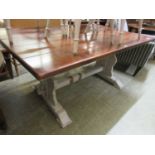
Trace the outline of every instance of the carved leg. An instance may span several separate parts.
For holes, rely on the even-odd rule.
[[[111,42],[112,46],[114,43],[115,31],[115,20],[113,18],[111,21]]]
[[[110,25],[110,19],[107,19],[107,21],[104,28],[104,34],[105,32],[108,28]]]
[[[6,60],[6,65],[8,69],[10,77],[13,78],[14,77],[13,72],[11,61],[11,56],[10,52],[4,52],[3,55],[4,53],[5,62]]]
[[[91,39],[93,39],[93,40],[97,38],[98,33],[99,29],[100,21],[99,19],[95,20],[97,19],[90,19],[86,27],[85,32],[85,36],[87,36],[87,33],[91,31],[92,31],[92,35]],[[97,21],[97,24],[94,23]],[[87,38],[86,37],[86,39],[87,39]]]
[[[69,19],[68,22],[68,37],[71,38],[72,38],[74,30],[74,23],[73,25],[74,21],[71,19]]]
[[[62,34],[64,34],[64,20],[62,19],[61,18],[60,23]]]
[[[85,29],[85,33],[91,32],[90,31],[90,29],[92,28],[90,28],[92,24],[92,20],[90,19],[88,22],[88,23]]]
[[[122,19],[121,22],[120,33],[120,37],[119,44],[122,44],[124,37],[123,39],[124,35],[124,29],[125,23],[125,19]]]
[[[140,40],[141,33],[142,31],[143,19],[140,19],[139,22],[138,35],[138,40]]]
[[[69,26],[68,21],[70,20],[65,19],[61,19],[60,22],[62,33],[64,37],[67,37],[69,33]]]
[[[91,30],[91,26],[92,28],[93,33],[99,30],[98,29],[98,28],[95,23],[96,19],[90,19],[86,27],[85,32],[86,33],[90,32]],[[99,24],[98,20],[97,23],[98,24]]]
[[[16,60],[13,56],[12,59],[15,69],[17,77],[18,75],[19,77],[19,74],[18,65]]]
[[[53,79],[51,78],[50,78],[40,81],[40,85],[38,86],[37,87],[37,93],[42,96],[51,109],[52,111],[56,116],[58,121],[63,128],[72,123],[72,122],[67,113],[60,103],[58,101],[56,96],[56,92]]]
[[[100,19],[97,19],[97,31],[99,31],[100,21]]]
[[[44,37],[47,38],[47,34],[49,29],[50,20],[48,19],[46,22],[45,32],[44,33]]]
[[[106,38],[106,31],[107,31],[110,24],[110,19],[107,19],[106,23],[104,27],[103,36],[103,38]]]
[[[4,19],[5,26],[6,28],[9,41],[10,45],[13,45],[13,40],[11,32],[11,28],[10,19]]]
[[[64,31],[65,34],[63,35],[68,36],[69,34],[69,22],[68,24],[69,20],[65,19],[65,24],[64,22],[65,26],[64,24],[65,28],[65,33]]]
[[[76,19],[74,22],[75,26],[74,35],[73,50],[73,54],[75,55],[78,54],[78,50],[79,40],[80,31],[81,21],[80,19]]]
[[[114,54],[109,56],[108,56],[105,58],[98,61],[97,60],[97,65],[102,65],[103,67],[103,71],[99,73],[98,72],[99,77],[100,77],[105,80],[112,84],[113,85],[117,88],[121,89],[123,86],[123,84],[117,79],[113,76],[113,68],[117,61],[116,55]]]

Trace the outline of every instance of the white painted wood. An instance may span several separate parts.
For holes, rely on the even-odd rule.
[[[10,19],[4,19],[5,28],[6,28],[9,41],[10,45],[13,45],[13,40],[12,36],[11,29]]]
[[[104,32],[105,31],[106,31],[110,25],[110,21],[112,20],[108,19],[107,20],[105,26]]]
[[[43,98],[46,102],[52,111],[56,116],[57,118],[57,120],[63,128],[67,126],[72,123],[71,119],[70,118],[65,110],[62,106],[58,101],[56,95],[55,85],[53,79],[51,78],[50,78],[40,81],[40,85],[37,86],[37,93],[43,97]]]
[[[115,19],[107,19],[107,21],[105,25],[104,31],[104,35],[105,35],[107,30],[110,29],[110,41],[112,45],[114,44],[115,36]]]
[[[97,74],[100,76],[100,77],[113,85],[117,88],[121,89],[123,86],[123,85],[120,81],[120,80],[113,76],[113,68],[117,61],[116,55],[115,54],[111,54],[113,55],[110,55],[103,59],[97,61],[97,65],[102,65],[103,67],[103,71]]]
[[[69,34],[69,21],[71,20],[67,19],[61,19],[60,22],[62,32],[63,36],[66,36],[66,38]]]
[[[88,23],[85,30],[85,33],[87,33],[91,31],[94,33],[94,32],[98,32],[98,30],[99,20],[95,19],[89,19]],[[95,23],[97,20],[97,26]]]
[[[121,82],[113,76],[113,67],[117,61],[115,54],[108,56],[107,57],[103,59],[97,60],[97,62],[89,63],[91,64],[84,65],[78,68],[73,69],[73,70],[62,73],[50,78],[40,81],[40,85],[37,86],[37,90],[38,94],[42,96],[51,109],[54,114],[56,115],[57,119],[61,126],[61,127],[65,127],[72,123],[71,119],[70,118],[65,110],[58,101],[56,95],[56,90],[63,87],[71,84],[81,80],[95,74],[97,74],[105,80],[109,82],[115,86],[117,88],[122,88],[123,86]]]
[[[97,25],[100,25],[100,19],[97,19]]]
[[[140,19],[139,22],[138,37],[138,40],[140,40],[142,30],[143,20],[144,19]]]
[[[50,23],[50,19],[47,19],[46,22],[45,30],[44,35],[45,38],[47,38],[47,36],[49,28]]]
[[[116,37],[115,32],[118,31],[119,31],[119,39],[118,43],[120,44],[124,43],[123,42],[124,37],[123,39],[124,33],[124,31],[128,31],[126,20],[127,19],[107,19],[107,21],[105,25],[104,32],[104,36],[106,32],[106,31],[108,28],[109,26],[110,28],[111,33],[110,40],[111,38],[111,42],[113,45],[116,39]]]
[[[119,44],[122,44],[123,42],[124,37],[123,39],[124,36],[124,29],[126,20],[125,19],[121,19],[120,33],[120,37],[119,35],[120,39],[119,40]]]
[[[0,68],[4,63],[4,58],[2,52],[0,50]]]
[[[63,87],[79,81],[93,75],[98,73],[102,71],[103,69],[103,67],[101,66],[93,66],[89,65],[91,66],[83,66],[82,70],[77,71],[76,70],[74,74],[70,74],[68,71],[68,74],[65,74],[61,76],[62,77],[57,76],[53,78],[55,84],[55,88],[56,90],[61,88]]]
[[[114,44],[115,32],[115,20],[113,20],[115,19],[111,20],[111,44]]]
[[[82,69],[74,70],[76,71],[66,74],[62,74],[62,76],[57,75],[57,76],[45,79],[45,80],[40,81],[40,83],[36,88],[38,94],[41,95],[48,105],[52,111],[56,116],[58,121],[63,128],[67,126],[72,123],[71,119],[70,118],[65,110],[62,106],[58,101],[56,95],[56,90],[70,84],[74,83],[90,76],[98,73],[102,71],[103,70],[103,66],[97,66],[95,62],[82,66]]]
[[[65,35],[65,28],[64,19],[61,19],[60,22],[61,30],[63,35]]]
[[[73,48],[73,54],[76,55],[78,54],[78,49],[79,41],[80,31],[81,23],[81,19],[75,19],[74,22],[75,26],[74,35]]]
[[[64,20],[64,25],[65,29],[64,34],[65,36],[69,36],[69,20],[67,19]]]
[[[98,19],[89,19],[88,23],[85,30],[85,36],[87,41],[88,39],[87,38],[87,34],[88,32],[92,32],[91,40],[96,40],[97,38],[100,26],[100,20]]]

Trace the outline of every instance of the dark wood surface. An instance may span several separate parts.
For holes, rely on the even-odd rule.
[[[13,72],[13,70],[11,60],[11,56],[10,52],[9,52],[5,50],[2,51],[2,52],[4,56],[5,61],[7,70],[11,79],[12,78],[14,77]]]
[[[6,119],[5,118],[3,113],[1,109],[0,110],[0,134],[4,134],[4,130],[5,132],[7,129]],[[3,132],[2,133],[2,131],[3,131]]]
[[[12,29],[13,41],[14,45],[10,47],[7,37],[5,29],[0,29],[0,41],[5,48],[10,51],[17,60],[25,67],[39,80],[44,79],[51,76],[62,72],[82,65],[93,61],[97,59],[102,58],[113,53],[117,52],[122,49],[128,48],[151,41],[155,40],[155,37],[146,35],[142,35],[140,40],[137,40],[137,34],[133,33],[126,32],[124,36],[124,41],[120,46],[118,43],[118,33],[116,33],[115,41],[114,45],[111,45],[110,39],[109,35],[110,33],[108,30],[104,35],[104,29],[101,25],[98,36],[96,40],[90,40],[91,36],[91,33],[88,33],[87,40],[84,34],[80,34],[79,54],[75,56],[72,54],[72,50],[73,42],[72,37],[68,38],[63,38],[60,29],[51,29],[50,31],[48,40],[44,39],[42,30],[39,31],[35,29]]]
[[[11,62],[11,53],[9,52],[0,45],[0,53],[1,51],[4,57],[5,63],[4,69],[3,70],[5,71],[1,72],[0,73],[0,78],[1,80],[1,75],[6,75],[7,77],[8,73],[10,78],[11,78],[15,77],[13,75],[13,70]]]

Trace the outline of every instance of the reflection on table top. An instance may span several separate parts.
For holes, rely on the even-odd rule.
[[[111,45],[110,36],[110,32],[108,31],[104,34],[104,29],[101,25],[97,39],[93,40],[90,40],[92,35],[89,32],[87,35],[87,39],[83,33],[80,35],[79,50],[79,54],[75,56],[72,53],[72,49],[73,43],[72,36],[69,38],[63,38],[60,29],[50,29],[49,36],[48,40],[43,37],[43,31],[35,29],[12,29],[12,33],[13,41],[14,45],[10,47],[7,37],[5,29],[0,29],[0,36],[1,42],[14,56],[24,66],[38,79],[40,80],[56,74],[82,65],[93,61],[97,59],[102,58],[108,55],[116,52],[122,49],[131,47],[151,41],[155,40],[155,37],[147,35],[142,35],[140,40],[137,40],[137,34],[133,33],[126,32],[124,36],[124,40],[121,45],[117,44],[119,39],[118,32],[116,32],[115,42],[114,45]]]

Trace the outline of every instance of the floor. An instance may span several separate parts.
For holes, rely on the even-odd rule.
[[[41,135],[39,134],[73,135],[71,134],[80,135],[96,135],[113,134],[111,135],[120,134],[155,134],[155,105],[154,98],[155,84],[154,80],[155,70],[155,61],[151,60],[146,65],[135,77],[116,71],[114,71],[114,75],[120,79],[123,82],[124,86],[121,90],[115,88],[104,81],[94,76],[90,77],[72,85],[63,88],[58,91],[58,99],[67,111],[73,122],[71,125],[63,129],[58,125],[53,115],[41,97],[36,94],[34,90],[35,85],[38,83],[31,74],[25,73],[20,76],[15,78],[12,80],[8,80],[0,83],[0,106],[4,113],[7,121],[8,127],[7,134],[23,135],[27,134],[31,135],[36,134]]]

